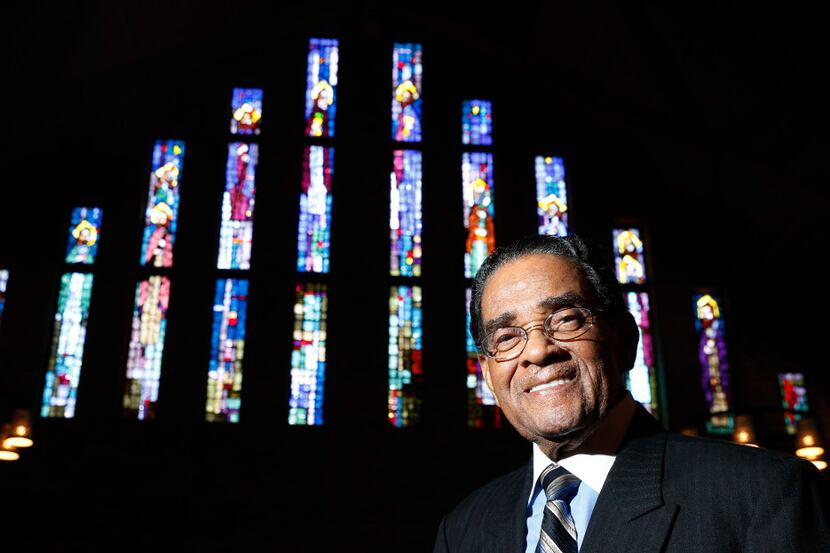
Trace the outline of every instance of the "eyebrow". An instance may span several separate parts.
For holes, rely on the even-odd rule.
[[[573,292],[567,292],[561,295],[544,298],[536,306],[552,312],[564,307],[582,307],[586,305],[585,299],[577,293]],[[494,318],[487,321],[484,326],[484,331],[485,335],[501,327],[507,326],[515,320],[516,316],[515,312],[511,311],[507,311]]]

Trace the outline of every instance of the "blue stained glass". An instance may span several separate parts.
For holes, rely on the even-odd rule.
[[[65,259],[67,263],[78,264],[94,264],[99,240],[102,210],[98,208],[77,207],[73,210],[71,223],[69,231],[67,250]]]
[[[470,316],[471,288],[466,288],[466,340],[467,362],[468,416],[468,426],[476,428],[501,428],[501,411],[496,405],[495,397],[487,386],[478,357],[478,350],[470,330],[471,314]]]
[[[421,239],[423,222],[422,217],[422,155],[420,151],[410,150],[395,150],[393,154],[393,169],[390,176],[390,230],[391,248],[390,273],[394,276],[421,276],[422,244]]]
[[[421,288],[417,286],[397,286],[390,289],[389,347],[388,416],[390,423],[397,427],[406,427],[415,425],[420,415],[422,374],[422,295]]]
[[[296,284],[295,320],[291,361],[291,395],[289,405],[289,425],[323,425],[323,408],[326,356],[326,323],[327,303],[326,288],[324,284]]]
[[[173,140],[158,140],[154,148],[142,245],[141,264],[159,267],[171,267],[173,260],[173,247],[178,217],[180,183],[185,147],[184,142]]]
[[[298,227],[298,246],[297,271],[304,272],[328,273],[329,269],[330,253],[330,235],[332,200],[332,182],[334,174],[334,148],[310,145],[305,151],[303,170],[302,192],[300,198],[300,211]]]
[[[5,303],[7,287],[9,276],[9,270],[0,270],[0,318],[2,318]]]
[[[234,88],[232,95],[230,130],[231,134],[248,135],[259,135],[262,115],[262,108],[263,90],[255,88]]]
[[[258,145],[239,142],[229,143],[226,170],[226,189],[223,196],[221,229],[217,268],[222,269],[250,269],[256,184],[255,181],[258,158]]]
[[[537,194],[538,233],[542,235],[565,236],[569,234],[568,196],[565,180],[565,170],[562,158],[547,156],[535,156],[535,171]]]
[[[466,100],[463,102],[462,115],[462,143],[476,145],[492,145],[493,141],[492,134],[492,103],[487,100]]]
[[[243,279],[218,279],[216,285],[213,325],[211,345],[211,355],[208,374],[208,386],[206,408],[206,417],[207,421],[238,422],[241,404],[242,366],[244,356],[248,287],[248,281]]]
[[[392,107],[392,139],[399,142],[420,142],[422,138],[422,100],[421,96],[422,84],[422,46],[418,44],[402,44],[396,43],[393,48]]]
[[[62,276],[58,304],[55,316],[51,353],[42,396],[41,417],[70,418],[74,417],[82,365],[93,278],[91,273],[66,273]]]
[[[335,136],[336,97],[338,78],[339,49],[337,39],[320,39],[312,38],[309,42],[309,48],[307,70],[306,107],[305,113],[306,125],[306,137]]]

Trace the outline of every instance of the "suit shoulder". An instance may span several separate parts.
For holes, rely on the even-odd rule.
[[[462,500],[449,514],[447,518],[464,518],[484,510],[507,505],[516,500],[526,487],[529,467],[525,465],[494,479],[473,491]]]
[[[782,482],[797,475],[807,475],[812,472],[818,472],[811,464],[792,455],[760,448],[750,447],[727,441],[701,437],[692,437],[676,434],[668,434],[666,445],[666,470],[678,468],[688,473],[697,473],[706,472],[710,478],[729,478],[734,482],[737,475],[742,475],[738,480],[751,480],[755,477]]]

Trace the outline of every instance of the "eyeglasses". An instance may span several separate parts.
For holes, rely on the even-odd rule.
[[[533,325],[528,328],[513,326],[499,328],[485,336],[479,346],[483,354],[498,361],[511,360],[521,355],[527,344],[530,330],[541,327],[544,334],[550,339],[561,342],[574,340],[588,332],[592,327],[595,312],[603,311],[598,309],[593,311],[584,307],[567,307],[558,310],[548,315],[542,324]]]

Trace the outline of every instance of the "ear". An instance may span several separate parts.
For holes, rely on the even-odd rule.
[[[627,372],[632,368],[636,359],[637,349],[640,334],[638,326],[633,316],[630,312],[626,311],[619,314],[617,318],[617,330],[620,341],[620,366],[621,372]]]
[[[487,385],[492,394],[495,399],[496,405],[500,407],[498,396],[496,395],[491,376],[489,363],[490,359],[480,354],[478,356],[478,360],[481,367],[484,378]]]

